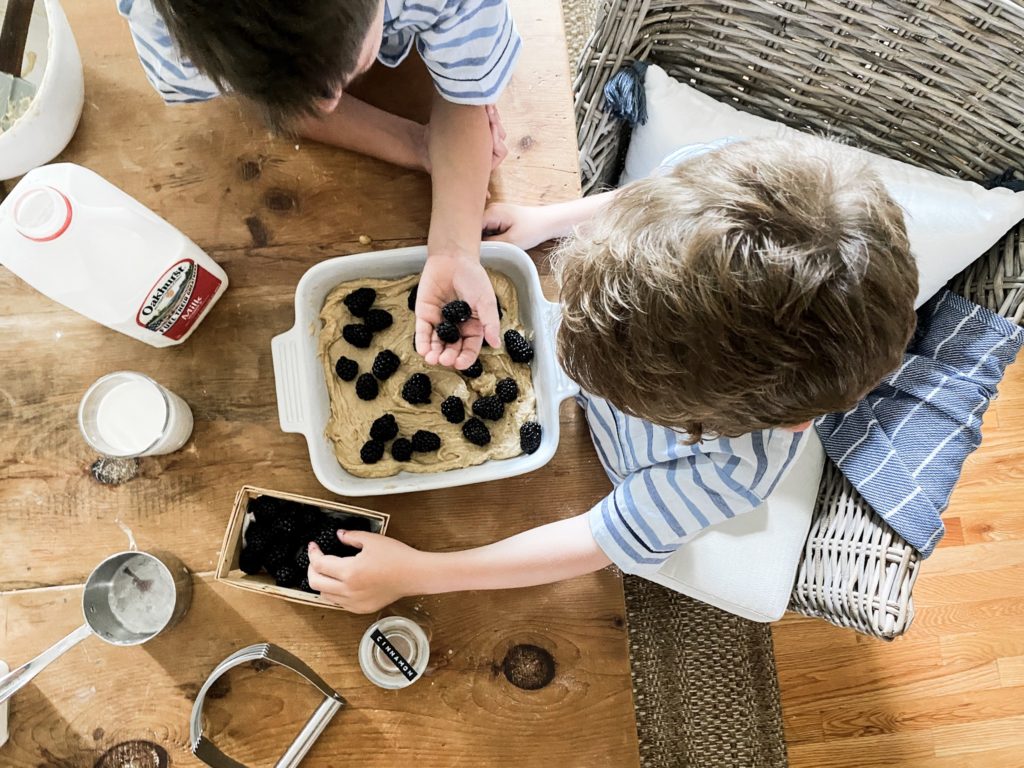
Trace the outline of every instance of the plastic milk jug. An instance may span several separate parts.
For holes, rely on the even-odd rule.
[[[38,290],[75,311],[110,328],[157,347],[177,345],[187,339],[228,286],[226,273],[185,235],[118,188],[90,170],[71,163],[42,166],[26,174],[0,205],[0,263]]]

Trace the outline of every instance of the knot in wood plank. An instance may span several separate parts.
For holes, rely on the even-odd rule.
[[[510,683],[524,690],[538,690],[550,684],[555,675],[556,665],[554,658],[548,651],[538,646],[530,644],[519,644],[511,647],[507,653],[502,663],[502,671]]]

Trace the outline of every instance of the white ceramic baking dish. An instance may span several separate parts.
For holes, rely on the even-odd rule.
[[[341,468],[324,433],[330,414],[329,398],[322,367],[317,357],[317,340],[321,325],[319,314],[328,293],[341,282],[361,278],[398,278],[421,271],[426,257],[426,246],[352,255],[324,261],[308,270],[297,284],[295,308],[296,316],[294,328],[272,339],[272,352],[281,430],[305,435],[315,476],[329,490],[342,496],[362,496],[421,491],[489,481],[527,473],[545,465],[554,456],[559,438],[559,404],[579,391],[577,386],[564,373],[555,359],[554,329],[559,317],[558,305],[544,299],[536,267],[526,253],[517,247],[501,243],[484,243],[481,252],[483,266],[509,276],[518,291],[524,328],[533,341],[535,352],[532,368],[538,419],[543,429],[541,446],[535,453],[445,472],[423,474],[403,472],[387,478],[358,478]]]

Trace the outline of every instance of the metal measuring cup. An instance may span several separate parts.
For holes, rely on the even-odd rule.
[[[82,601],[84,624],[35,658],[0,679],[0,703],[4,702],[29,682],[49,664],[90,635],[95,635],[105,642],[117,646],[132,646],[144,643],[175,624],[186,612],[191,602],[192,584],[190,572],[177,557],[162,551],[126,551],[109,556],[94,569],[86,581]]]

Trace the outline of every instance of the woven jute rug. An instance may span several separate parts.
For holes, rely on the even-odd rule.
[[[642,768],[774,768],[787,765],[780,701],[769,625],[747,621],[638,577],[626,576],[624,582],[634,698]]]
[[[624,581],[634,699],[642,768],[783,768],[787,765],[780,701],[769,625],[747,621],[640,578],[625,576]],[[597,0],[562,0],[568,50],[573,65],[592,29]]]

